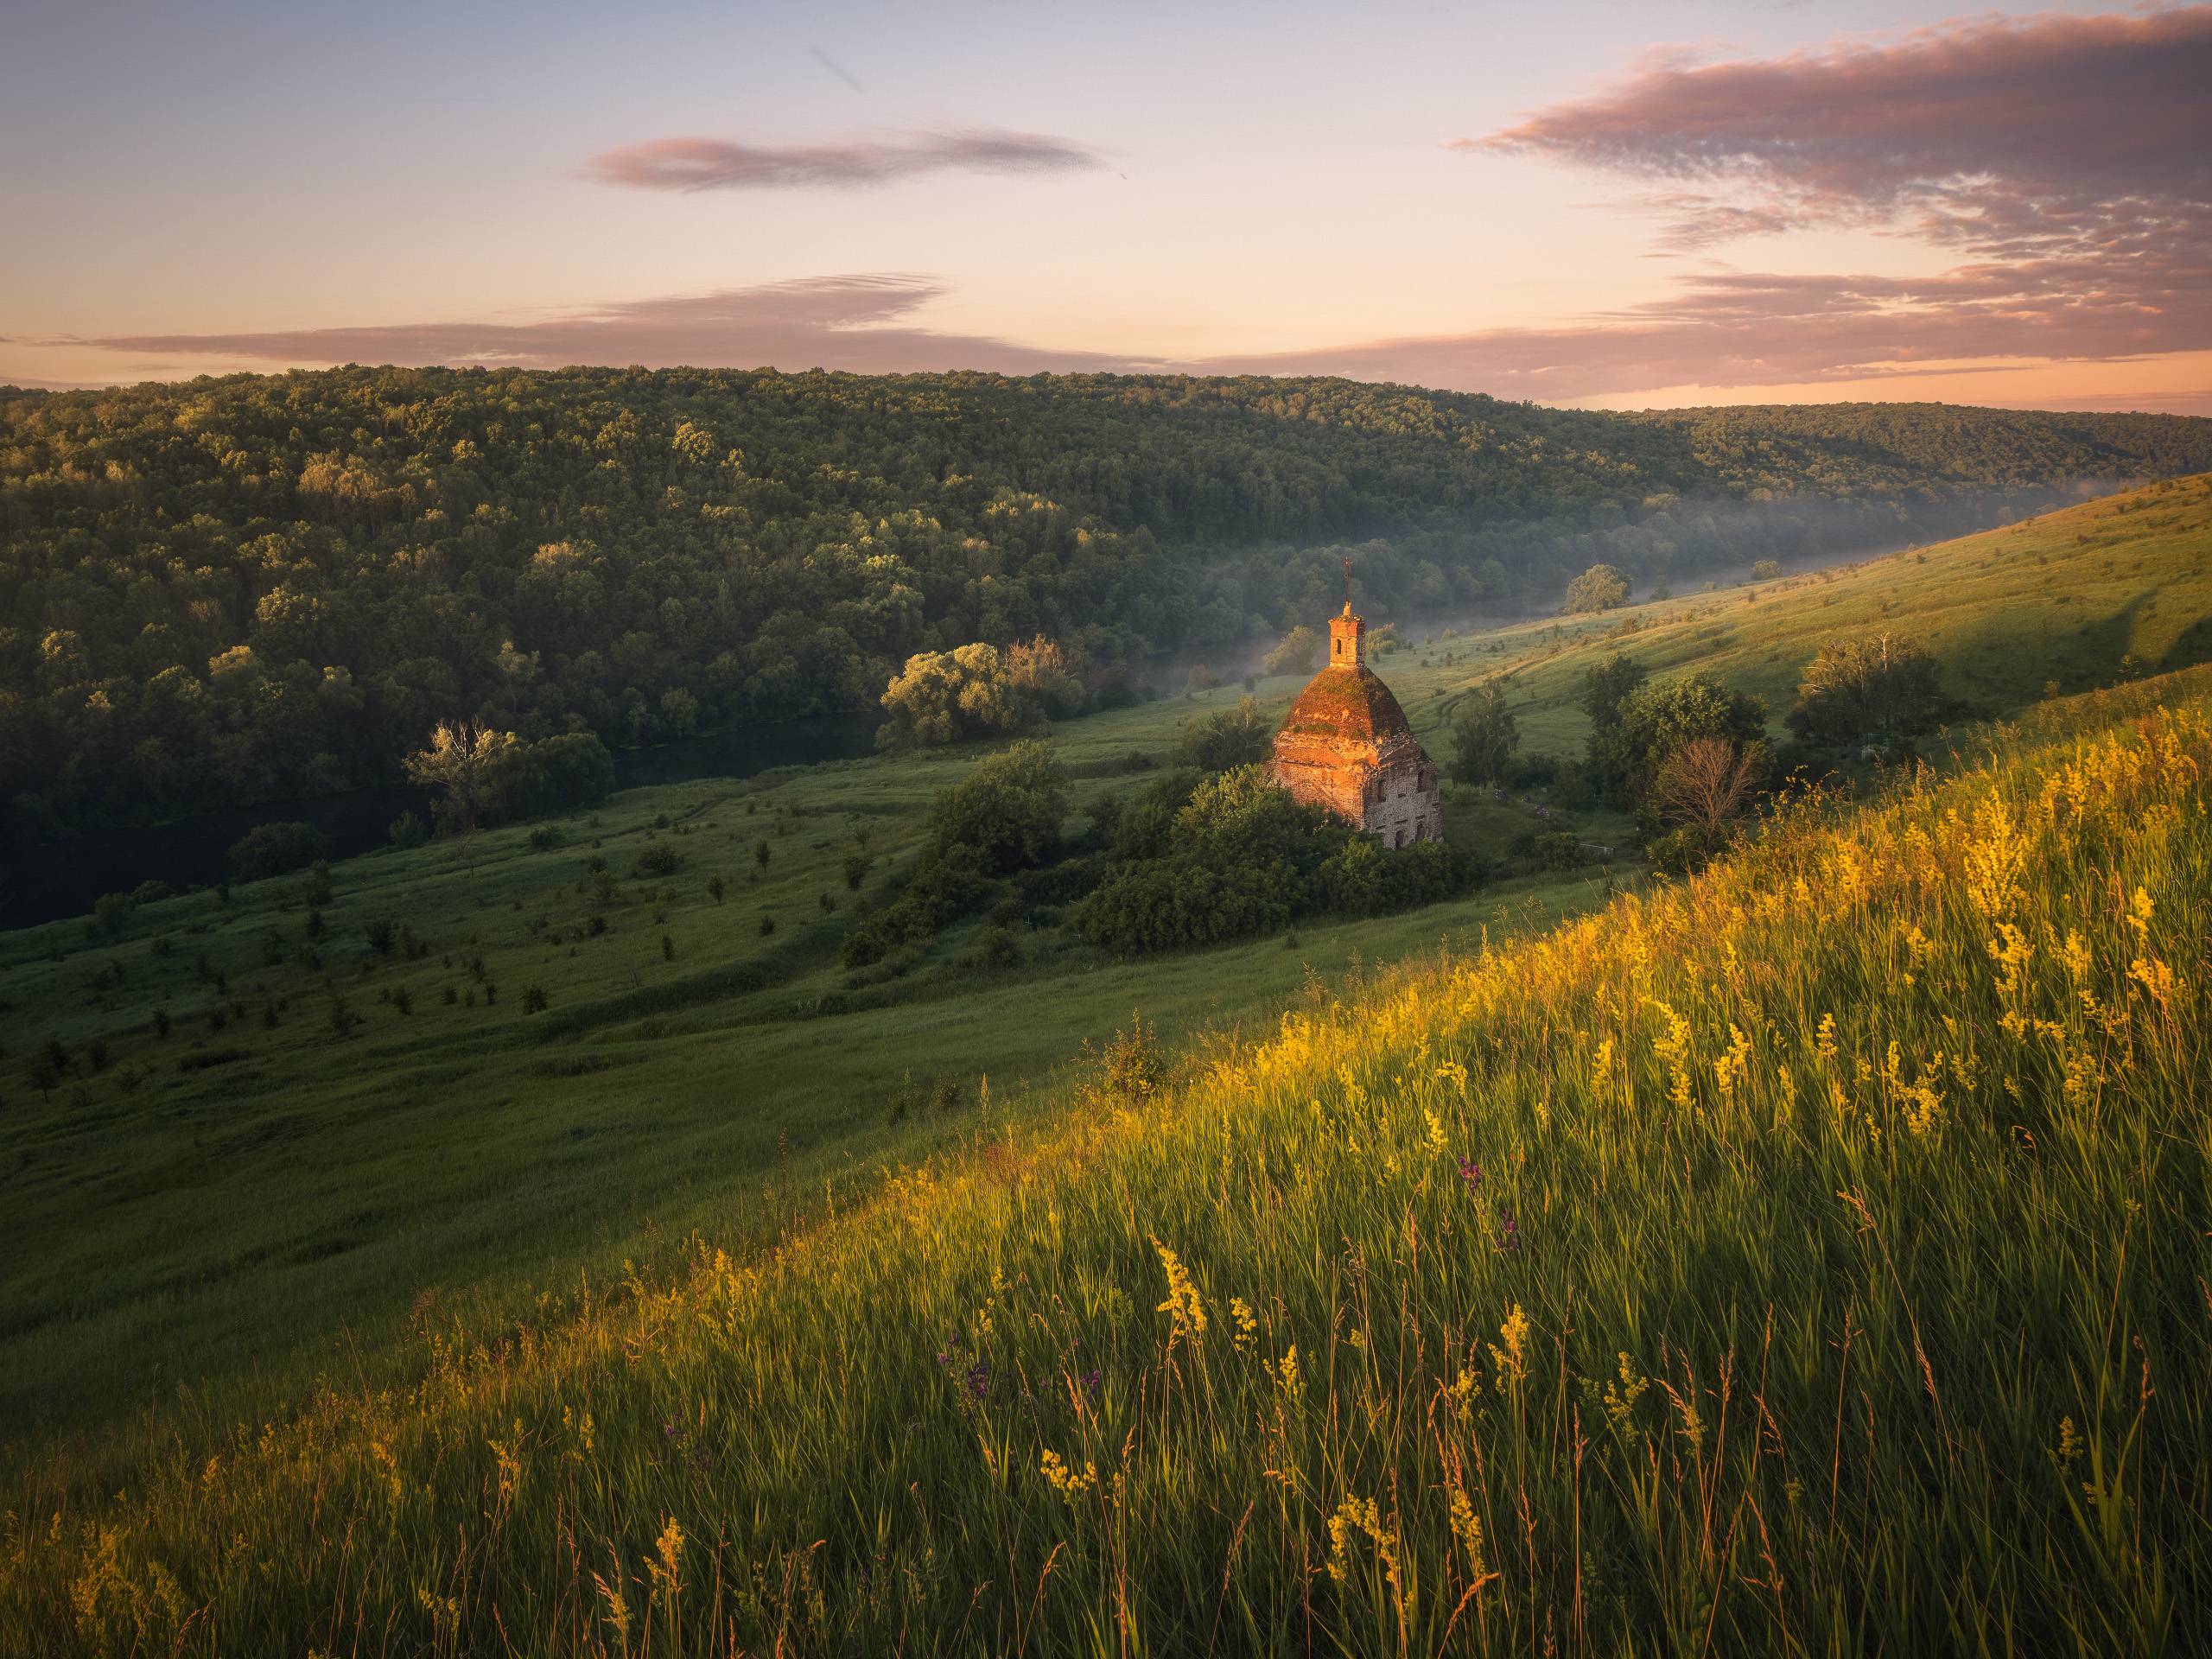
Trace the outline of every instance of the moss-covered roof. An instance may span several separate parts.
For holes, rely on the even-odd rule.
[[[1332,667],[1322,670],[1294,702],[1281,729],[1306,736],[1368,740],[1393,734],[1410,734],[1410,726],[1394,695],[1382,680],[1363,664],[1351,670]]]

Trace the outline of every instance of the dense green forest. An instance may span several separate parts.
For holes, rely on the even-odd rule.
[[[615,744],[658,741],[709,726],[870,709],[911,653],[1052,635],[1093,683],[1151,652],[1197,643],[1233,652],[1332,609],[1342,552],[1357,543],[1357,593],[1372,615],[1432,612],[1553,587],[1601,560],[1642,581],[1718,564],[1948,535],[2042,509],[2081,482],[2212,467],[2212,420],[1871,404],[1599,414],[1332,379],[577,371],[347,369],[66,393],[0,390],[0,781],[16,839],[328,791],[393,775],[436,720],[475,714],[528,739],[593,730]]]

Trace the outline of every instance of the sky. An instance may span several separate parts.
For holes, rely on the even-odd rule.
[[[2212,415],[2212,7],[1950,11],[1865,0],[1548,0],[1547,4],[1077,4],[1015,0],[897,4],[359,5],[22,1],[0,14],[0,383],[92,385],[348,362],[947,370],[1334,373],[1595,408],[1877,398]]]

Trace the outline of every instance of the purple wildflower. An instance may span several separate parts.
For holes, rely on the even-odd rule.
[[[1101,1382],[1102,1373],[1100,1370],[1095,1369],[1080,1379],[1081,1383],[1088,1396],[1095,1400]]]
[[[1503,1231],[1497,1248],[1503,1250],[1516,1250],[1522,1248],[1522,1242],[1516,1221],[1510,1209],[1501,1205],[1498,1211]]]
[[[986,1396],[989,1385],[989,1367],[987,1361],[978,1358],[967,1374],[963,1386],[966,1392],[971,1398],[979,1402]]]
[[[1483,1177],[1481,1167],[1463,1155],[1457,1160],[1458,1173],[1467,1192],[1472,1194],[1481,1183]]]

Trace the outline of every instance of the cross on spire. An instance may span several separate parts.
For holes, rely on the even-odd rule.
[[[1349,613],[1350,607],[1350,571],[1351,559],[1347,555],[1343,560],[1345,610]]]

